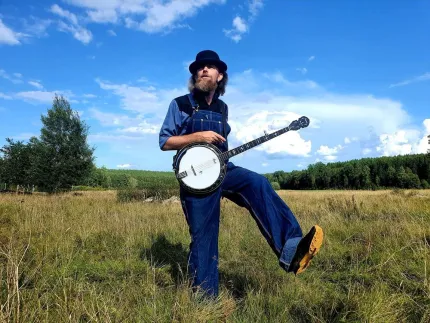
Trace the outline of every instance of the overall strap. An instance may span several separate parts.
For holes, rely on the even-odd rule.
[[[197,111],[198,111],[199,107],[199,106],[195,101],[191,93],[188,93],[187,95],[191,104],[192,107],[194,111],[192,112]]]
[[[223,131],[223,136],[225,139],[227,134],[226,131],[226,117],[227,113],[226,109],[226,105],[224,102],[222,110],[222,115]]]

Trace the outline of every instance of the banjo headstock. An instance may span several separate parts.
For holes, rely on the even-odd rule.
[[[289,129],[292,130],[299,130],[299,129],[307,127],[309,124],[310,122],[308,117],[303,116],[298,119],[299,120],[295,120],[289,125]]]

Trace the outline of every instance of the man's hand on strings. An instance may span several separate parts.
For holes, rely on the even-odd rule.
[[[225,142],[226,140],[224,137],[213,131],[200,131],[202,132],[197,132],[195,133],[197,141],[202,142],[204,142],[214,144],[218,143],[219,144]]]

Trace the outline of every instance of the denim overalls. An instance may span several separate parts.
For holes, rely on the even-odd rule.
[[[287,205],[276,193],[272,188],[269,182],[264,176],[228,162],[226,176],[220,188],[207,195],[196,195],[181,189],[180,196],[183,210],[188,224],[191,237],[190,251],[188,260],[189,264],[188,270],[193,282],[194,289],[198,287],[206,294],[210,296],[217,296],[219,291],[218,274],[218,242],[220,215],[220,203],[221,197],[225,197],[248,210],[255,220],[261,232],[278,258],[280,266],[287,271],[296,249],[297,245],[302,237],[302,231],[297,220]],[[201,131],[211,130],[223,136],[222,114],[206,110],[194,110],[187,126],[186,134]],[[226,141],[223,145],[216,145],[222,152],[226,151],[228,146]],[[227,134],[232,130],[227,122],[226,126]],[[193,106],[194,101],[190,100]]]

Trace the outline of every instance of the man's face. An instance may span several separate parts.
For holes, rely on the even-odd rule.
[[[216,66],[212,65],[207,65],[200,67],[197,71],[196,79],[196,83],[195,86],[200,90],[206,92],[214,91],[217,87],[217,82],[221,81],[223,77],[223,74],[219,72]]]

